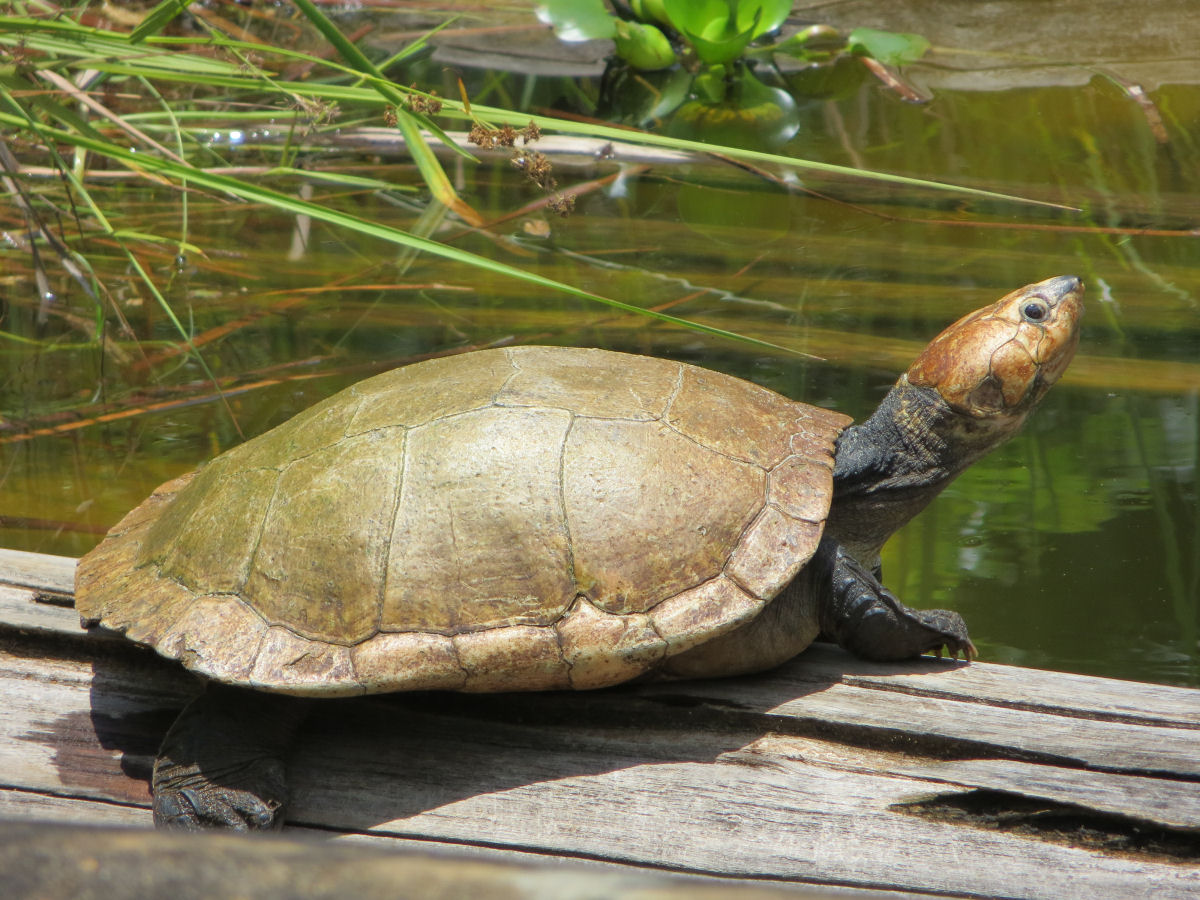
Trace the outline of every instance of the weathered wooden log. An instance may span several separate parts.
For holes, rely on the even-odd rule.
[[[409,694],[320,703],[291,761],[293,831],[377,838],[390,846],[456,847],[511,860],[567,857],[737,878],[969,897],[1195,897],[1200,884],[1200,691],[991,665],[926,659],[904,664],[866,664],[822,644],[762,677],[647,684],[596,692],[485,696]],[[83,632],[69,603],[74,560],[0,550],[0,819],[145,826],[150,821],[147,781],[156,744],[197,683],[179,667],[112,635]]]

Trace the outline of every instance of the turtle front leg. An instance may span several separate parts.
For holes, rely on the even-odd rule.
[[[966,625],[958,613],[946,610],[914,610],[904,605],[849,553],[833,540],[827,539],[822,542],[812,563],[822,568],[827,589],[820,605],[821,631],[846,649],[865,659],[884,661],[912,658],[928,652],[941,652],[944,646],[952,656],[975,657],[977,652],[968,635]]]
[[[308,701],[211,683],[204,692],[184,708],[164,739],[155,762],[152,780],[154,822],[158,827],[192,830],[211,828],[253,830],[281,827],[288,798],[283,758],[308,710]]]

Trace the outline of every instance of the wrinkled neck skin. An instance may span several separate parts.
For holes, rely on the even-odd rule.
[[[878,570],[880,549],[890,535],[909,521],[966,468],[1017,432],[1026,418],[1027,408],[979,419],[953,408],[932,388],[911,386],[903,376],[868,420],[843,432],[837,444],[833,501],[825,533],[839,542],[867,569]]]

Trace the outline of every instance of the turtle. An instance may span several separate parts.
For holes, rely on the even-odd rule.
[[[970,464],[1013,435],[1068,365],[1076,349],[1084,288],[1080,278],[1060,275],[1022,288],[954,322],[929,344],[865,422],[789,399],[757,384],[682,362],[599,349],[538,346],[492,348],[422,361],[359,382],[157,489],[77,564],[76,605],[85,626],[112,629],[201,675],[206,686],[182,711],[163,739],[152,775],[154,819],[160,827],[259,829],[278,827],[286,816],[285,755],[313,699],[399,691],[495,692],[599,689],[638,679],[732,676],[778,667],[820,636],[868,660],[899,660],[945,650],[968,661],[977,654],[961,616],[950,610],[910,610],[882,585],[879,554],[884,542]]]

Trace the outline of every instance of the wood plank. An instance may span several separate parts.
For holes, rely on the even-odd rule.
[[[399,764],[380,783],[386,787],[354,810],[353,821],[385,820],[371,827],[376,831],[452,839],[483,832],[489,840],[556,853],[597,854],[639,864],[753,877],[798,878],[835,883],[924,889],[958,895],[1006,896],[1017,886],[1022,897],[1140,896],[1138,885],[1155,884],[1154,896],[1188,896],[1200,886],[1195,872],[1158,864],[1107,858],[1089,852],[996,833],[940,825],[897,814],[889,808],[910,798],[919,787],[911,781],[832,773],[807,765],[747,768],[728,765],[663,764],[620,768],[611,772],[569,776],[492,791],[472,790],[459,798],[446,791],[444,765],[435,770]],[[398,810],[411,810],[412,794],[429,783],[418,778],[442,775],[441,803],[424,812],[385,819]],[[333,798],[308,781],[304,803],[322,806]],[[503,767],[510,760],[494,752],[487,763]],[[407,758],[405,745],[394,749]]]
[[[74,572],[76,562],[74,558],[0,548],[0,581],[9,585],[29,587],[68,596],[74,593]]]
[[[820,682],[835,681],[922,696],[968,700],[1061,714],[1150,724],[1200,726],[1200,693],[1192,689],[976,662],[970,664],[948,661],[914,670],[909,663],[880,663],[848,658],[831,645],[820,645],[808,654],[805,668],[789,673],[789,678]]]
[[[40,600],[43,595],[37,589],[25,587],[14,587],[0,583],[0,627],[12,628],[45,633],[49,635],[69,637],[81,637],[83,633],[78,615],[72,607]]]
[[[803,760],[759,759],[748,766],[735,751],[715,752],[723,744],[736,747],[748,736],[728,733],[705,752],[666,729],[648,729],[640,722],[621,740],[614,734],[573,739],[568,754],[560,747],[526,743],[507,727],[437,718],[424,722],[410,717],[394,738],[374,730],[379,744],[367,757],[389,760],[382,793],[356,800],[349,816],[385,819],[373,831],[458,837],[487,820],[510,844],[554,848],[554,852],[594,853],[594,836],[604,833],[606,853],[628,861],[676,868],[709,867],[718,859],[724,873],[786,878],[799,872],[821,881],[883,884],[999,896],[1016,884],[1029,896],[1139,896],[1129,883],[1121,888],[1099,876],[1095,854],[1015,838],[922,823],[898,815],[892,807],[929,793],[929,783],[827,765],[811,752]],[[326,811],[340,791],[325,778],[308,786],[305,802]],[[325,760],[340,751],[336,732],[330,732],[305,751]],[[522,772],[509,788],[473,772]],[[690,749],[686,762],[661,762],[662,747]],[[1197,887],[1196,870],[1180,876],[1189,890]],[[520,825],[505,835],[505,825],[511,815]],[[1153,871],[1126,871],[1136,882]],[[705,722],[710,736],[719,730],[718,722]],[[452,773],[445,770],[446,758],[457,761]],[[486,747],[479,747],[481,732],[487,734]],[[1076,885],[1081,868],[1090,874]],[[1048,870],[1072,875],[1045,877]]]
[[[114,803],[88,798],[62,797],[34,790],[0,787],[0,824],[11,822],[27,823],[33,822],[69,824],[86,824],[94,826],[146,827],[150,821],[145,808]]]
[[[781,734],[768,734],[737,752],[738,756],[798,759],[856,772],[867,770],[927,780],[931,792],[938,792],[944,784],[949,795],[965,787],[1048,801],[1097,813],[1121,816],[1133,823],[1146,823],[1166,828],[1200,832],[1200,788],[1195,782],[1117,774],[1004,759],[923,759],[907,754],[867,749]]]
[[[1036,712],[1002,706],[911,695],[895,691],[865,690],[855,685],[807,683],[806,690],[788,700],[789,674],[803,667],[807,659],[804,655],[777,671],[777,678],[733,679],[703,683],[687,694],[742,710],[757,710],[776,718],[780,729],[805,723],[809,729],[822,728],[848,739],[858,730],[887,730],[899,747],[905,742],[958,744],[972,754],[1032,759],[1053,764],[1141,774],[1174,774],[1200,780],[1200,729],[1140,725]],[[667,695],[671,686],[661,685],[654,690]]]
[[[1106,855],[1058,844],[927,820],[898,812],[896,806],[930,794],[930,777],[881,771],[864,755],[852,765],[833,765],[811,748],[836,745],[807,738],[801,753],[748,756],[741,751],[768,736],[770,719],[733,716],[704,704],[680,707],[677,697],[645,697],[637,689],[590,694],[507,695],[495,697],[392,696],[322,704],[291,762],[295,823],[316,829],[495,847],[713,874],[943,893],[952,896],[1007,896],[1016,884],[1024,897],[1150,896],[1187,898],[1200,888],[1200,868]],[[11,644],[0,657],[0,693],[8,707],[0,727],[0,766],[10,787],[67,799],[102,801],[148,818],[146,782],[153,746],[192,687],[191,679],[146,652],[49,659]]]
[[[478,848],[476,852],[564,857],[720,876],[970,897],[1191,897],[1200,892],[1199,692],[982,664],[925,660],[893,665],[866,664],[828,646],[817,646],[774,673],[735,680],[646,684],[599,692],[485,696],[411,694],[319,704],[290,764],[294,789],[291,828],[399,843]],[[147,780],[157,742],[198,683],[178,666],[126,641],[84,633],[59,592],[74,561],[22,561],[21,580],[54,584],[52,603],[37,600],[42,585],[0,588],[0,818],[71,818],[102,823],[149,823]],[[1089,828],[1157,828],[1171,838],[1150,856],[1089,850],[1056,833],[1033,837],[913,813],[916,803],[950,804],[980,794],[1042,800]]]

